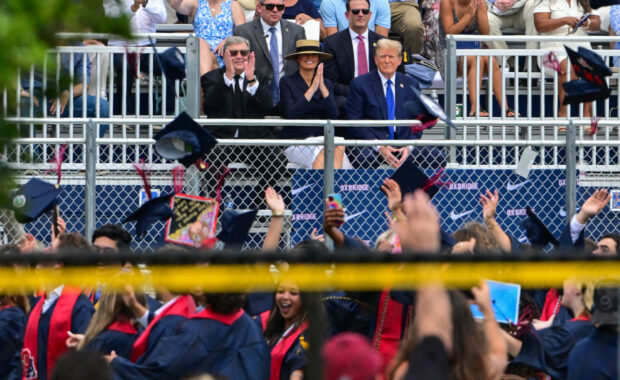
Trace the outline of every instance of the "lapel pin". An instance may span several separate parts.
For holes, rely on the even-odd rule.
[[[401,82],[400,87],[403,88],[404,88],[404,86]]]

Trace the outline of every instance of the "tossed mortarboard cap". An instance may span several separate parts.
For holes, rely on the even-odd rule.
[[[61,191],[58,185],[49,183],[36,178],[32,178],[25,184],[15,191],[12,195],[11,204],[11,208],[14,212],[16,220],[20,223],[26,223],[34,221],[43,214],[53,209],[57,204],[57,197]]]
[[[123,223],[132,221],[136,221],[135,231],[138,237],[142,238],[146,232],[147,228],[157,221],[165,221],[174,216],[172,209],[169,207],[171,197],[174,196],[174,192],[169,194],[150,199],[146,202],[125,219],[124,218]]]
[[[172,47],[167,49],[162,53],[157,53],[156,57],[163,73],[169,81],[177,80],[181,80],[186,77],[185,64],[185,58],[178,48]]]
[[[217,140],[204,128],[197,123],[186,113],[182,112],[162,130],[153,137],[156,140],[155,149],[158,154],[166,159],[177,160],[186,167],[190,166],[205,154],[209,152],[217,143]]]
[[[248,235],[250,229],[257,215],[258,209],[242,212],[242,213],[232,210],[225,210],[221,217],[221,230],[217,236],[218,239],[227,244],[235,244],[240,245],[244,243]]]
[[[413,86],[410,86],[412,90],[417,96],[424,109],[425,113],[432,116],[434,118],[438,118],[450,126],[456,129],[456,127],[449,118],[442,107],[431,98],[423,93]],[[404,109],[415,119],[419,115],[415,114],[420,112],[414,101],[408,101],[403,104]]]
[[[424,189],[431,199],[439,190],[439,187],[430,180],[423,171],[414,164],[412,160],[408,159],[401,164],[401,166],[389,177],[398,183],[403,197],[407,194],[412,193],[417,189]]]
[[[555,247],[559,246],[559,242],[540,219],[532,210],[529,206],[526,209],[527,218],[520,222],[520,227],[525,229],[527,238],[532,245],[540,247],[544,247],[551,242]]]
[[[582,47],[575,51],[565,46],[567,52],[573,69],[579,78],[565,83],[563,85],[566,95],[563,101],[564,105],[602,100],[608,98],[611,92],[604,78],[612,74],[611,70],[605,63],[602,57],[593,51]]]

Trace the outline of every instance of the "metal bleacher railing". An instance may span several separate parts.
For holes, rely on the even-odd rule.
[[[132,164],[143,159],[151,168],[153,187],[165,193],[172,188],[171,169],[176,165],[154,153],[152,137],[183,108],[202,125],[267,125],[279,128],[303,125],[324,127],[325,140],[321,143],[295,140],[222,140],[207,158],[215,171],[200,172],[192,167],[185,172],[185,193],[215,196],[214,182],[219,166],[233,169],[222,190],[224,206],[238,209],[265,208],[260,199],[261,188],[268,184],[275,187],[284,197],[288,208],[282,247],[290,247],[320,225],[324,195],[333,192],[343,192],[347,210],[346,232],[370,242],[386,227],[384,216],[386,202],[378,187],[393,169],[386,167],[334,171],[333,153],[337,146],[344,146],[348,152],[363,146],[412,146],[414,160],[430,175],[445,167],[445,188],[433,200],[441,214],[443,227],[451,233],[465,222],[481,219],[477,195],[487,188],[498,188],[503,197],[498,212],[498,221],[514,234],[527,205],[541,214],[555,215],[546,219],[556,233],[583,200],[598,187],[620,188],[619,124],[609,102],[596,134],[589,136],[582,127],[590,124],[590,119],[579,116],[569,120],[545,116],[544,99],[540,101],[542,111],[536,114],[530,106],[536,97],[555,96],[555,85],[548,89],[545,80],[527,82],[525,107],[514,106],[521,117],[511,118],[495,113],[486,118],[456,117],[458,93],[455,57],[469,55],[512,56],[516,58],[539,55],[545,52],[518,50],[457,50],[454,42],[467,36],[448,36],[446,90],[430,89],[443,96],[445,108],[457,126],[455,130],[441,123],[426,132],[420,141],[336,141],[334,137],[336,127],[395,125],[407,125],[415,122],[295,120],[216,120],[199,117],[198,45],[193,34],[169,33],[150,36],[159,39],[176,40],[186,55],[187,80],[175,82],[175,89],[180,95],[167,110],[166,81],[153,73],[153,48],[142,48],[140,53],[150,55],[146,76],[134,78],[133,87],[128,85],[128,57],[132,57],[132,48],[104,47],[60,47],[49,53],[59,62],[58,53],[69,53],[72,61],[78,55],[94,54],[95,59],[111,53],[122,56],[121,73],[110,64],[107,91],[110,106],[119,95],[122,100],[120,109],[111,107],[110,117],[101,117],[99,107],[92,117],[84,113],[69,118],[34,113],[34,100],[26,98],[25,112],[4,109],[5,120],[22,125],[22,136],[3,152],[4,158],[15,171],[20,184],[33,176],[50,177],[48,162],[58,144],[69,144],[63,171],[61,212],[72,230],[79,230],[90,236],[95,227],[110,222],[117,223],[140,203],[140,183]],[[282,153],[286,149],[313,149],[319,143],[326,153],[323,171],[300,168],[290,163]],[[526,147],[536,151],[532,177],[520,178],[513,173]],[[254,226],[247,246],[257,248],[268,225],[270,212],[263,210]],[[618,226],[611,211],[599,223],[588,227],[587,235],[596,238]],[[142,240],[136,242],[136,248],[151,249],[161,242],[162,223],[156,223]],[[92,80],[102,75],[99,58],[91,66],[91,85],[97,88],[95,97],[98,105],[102,97],[100,83]],[[44,218],[25,227],[43,240],[49,229]],[[513,76],[512,92],[519,98],[519,80],[524,72],[504,75],[503,86]],[[136,111],[130,114],[124,106],[128,96],[135,96]],[[33,87],[35,77],[34,67],[21,73]],[[114,75],[121,75],[121,88],[114,89]],[[527,71],[524,78],[535,78],[534,72]],[[71,114],[74,106],[72,95],[68,105]],[[466,110],[466,93],[463,89],[461,95]],[[5,89],[3,105],[11,95]],[[127,88],[133,88],[133,95],[125,93]],[[104,125],[109,126],[107,133],[101,133]],[[559,128],[568,125],[567,132],[561,132]],[[618,54],[603,50],[605,56]],[[619,97],[615,87],[612,99]],[[616,72],[611,80],[619,79]]]

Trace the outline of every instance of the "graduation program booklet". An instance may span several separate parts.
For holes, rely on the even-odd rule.
[[[166,227],[165,241],[173,243],[197,247],[200,247],[205,240],[214,238],[219,208],[218,202],[214,199],[185,194],[176,194],[171,200],[170,206],[175,216],[169,220]]]

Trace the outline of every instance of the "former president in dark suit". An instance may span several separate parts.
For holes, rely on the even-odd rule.
[[[344,109],[349,90],[349,84],[355,78],[377,68],[374,59],[375,47],[379,39],[384,37],[368,29],[368,25],[372,14],[368,0],[346,0],[346,15],[349,22],[349,28],[328,37],[324,43],[324,51],[334,58],[325,62],[325,77],[334,83],[334,92],[338,106],[344,117]]]
[[[279,80],[285,75],[291,75],[298,69],[296,61],[286,61],[283,57],[294,52],[296,41],[300,39],[305,39],[305,32],[303,28],[290,21],[282,20],[282,16],[284,9],[284,0],[263,0],[257,4],[257,12],[261,15],[257,19],[235,27],[233,31],[234,35],[246,38],[254,51],[256,63],[256,73],[261,78],[265,77],[273,99],[274,107],[279,101]]]
[[[374,59],[378,68],[351,81],[346,107],[348,120],[385,120],[414,119],[421,115],[427,115],[422,105],[411,87],[419,88],[418,83],[415,79],[396,71],[402,60],[402,45],[397,41],[382,39],[377,43]],[[411,153],[411,147],[402,147],[380,146],[382,147],[358,149],[358,153],[354,158],[353,166],[360,167],[376,166],[383,162],[397,168]],[[412,133],[410,126],[391,127],[358,127],[349,129],[348,138],[369,140],[380,139],[397,139],[404,140],[417,139],[421,138],[421,133]],[[403,106],[405,102],[413,102],[412,106],[406,110]]]

